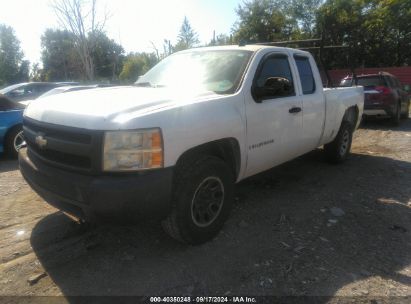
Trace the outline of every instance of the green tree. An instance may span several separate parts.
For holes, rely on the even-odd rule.
[[[124,56],[124,51],[123,47],[110,38],[103,32],[99,32],[94,34],[93,38],[95,46],[93,51],[91,54],[94,64],[95,68],[95,72],[96,78],[100,79],[111,80],[117,80],[122,68],[122,63]]]
[[[317,25],[318,35],[322,35],[327,45],[343,45],[351,48],[345,50],[331,49],[324,53],[325,62],[329,68],[349,67],[353,67],[357,66],[361,63],[364,56],[364,38],[367,34],[364,27],[364,0],[328,0],[320,8],[318,12]]]
[[[75,46],[76,41],[72,33],[65,30],[57,30],[47,29],[41,38],[42,44],[42,55],[43,69],[41,78],[50,81],[58,81],[79,80],[84,79],[84,70]],[[123,47],[110,38],[103,32],[96,32],[87,39],[92,39],[95,46],[90,54],[93,63],[94,73],[95,77],[101,80],[116,80],[122,68],[122,62],[124,55],[124,51]]]
[[[0,25],[0,86],[3,86],[28,80],[29,62],[23,59],[24,55],[20,47],[20,42],[15,35],[14,31],[11,27],[4,25]]]
[[[408,0],[372,0],[366,7],[367,17],[364,25],[366,29],[369,38],[366,45],[366,52],[371,55],[369,48],[373,48],[373,53],[370,59],[375,63],[379,61],[382,65],[411,65],[411,2]],[[385,55],[390,53],[390,57]]]
[[[228,45],[233,44],[233,40],[232,36],[229,36],[225,34],[220,34],[213,38],[213,40],[207,45],[212,46],[217,46]]]
[[[292,0],[291,3],[291,7],[287,8],[290,10],[291,17],[295,19],[302,34],[303,38],[310,38],[314,37],[315,33],[316,20],[317,12],[319,8],[323,1],[321,0]]]
[[[191,48],[195,46],[199,43],[198,35],[191,26],[186,16],[184,19],[179,32],[177,42],[174,48],[175,51],[178,51],[187,49]]]
[[[97,36],[99,32],[103,32],[107,18],[107,13],[102,16],[99,15],[97,9],[97,0],[54,0],[52,4],[55,14],[61,26],[66,30],[71,33],[75,42],[74,46],[78,56],[83,72],[83,74],[87,80],[94,80],[95,76],[95,69],[92,54],[96,45],[93,37]]]
[[[81,63],[79,62],[77,52],[75,48],[75,40],[72,34],[65,30],[57,30],[47,29],[41,38],[43,71],[41,78],[42,78],[48,81],[58,81],[77,80],[82,78],[82,72]]]
[[[291,38],[297,26],[297,22],[290,17],[289,13],[289,7],[285,1],[265,0],[248,0],[238,6],[236,12],[238,16],[238,19],[233,28],[234,41],[244,41],[248,43],[265,42],[277,41]]]
[[[30,61],[26,60],[22,60],[21,64],[20,64],[18,72],[16,76],[17,76],[16,80],[19,82],[27,82],[29,81],[30,67]]]
[[[156,64],[158,60],[156,54],[152,53],[148,54],[149,53],[131,53],[124,59],[123,67],[119,77],[122,82],[129,83],[134,83],[139,76],[143,75],[152,67]]]
[[[336,68],[341,67],[357,67],[361,66],[370,67],[398,66],[411,64],[411,2],[407,0],[328,0],[319,8],[317,22],[317,31],[323,35],[326,44],[343,45],[350,47],[344,51],[334,50],[326,51],[325,58],[328,66]]]
[[[44,75],[43,71],[44,70],[40,69],[39,63],[34,63],[31,69],[30,76],[30,81],[36,81],[34,82],[44,81],[43,75]]]

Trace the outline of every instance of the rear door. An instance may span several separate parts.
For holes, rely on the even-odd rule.
[[[303,103],[303,119],[302,128],[301,147],[305,152],[310,151],[318,147],[324,126],[325,116],[325,100],[320,78],[315,79],[315,75],[319,75],[316,69],[315,61],[310,57],[306,55],[295,54],[294,59],[298,72],[301,98]]]
[[[251,90],[263,87],[268,78],[279,77],[287,79],[292,84],[292,89],[285,95],[267,95],[261,100],[257,100],[250,91],[246,96],[247,134],[248,154],[246,177],[268,169],[287,160],[294,158],[299,152],[298,148],[301,140],[302,124],[302,104],[301,97],[297,92],[297,88],[295,82],[296,76],[295,71],[292,67],[292,62],[287,52],[271,52],[263,57],[255,74]]]

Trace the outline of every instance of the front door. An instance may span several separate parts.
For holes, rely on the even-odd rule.
[[[291,62],[287,53],[277,52],[273,52],[264,56],[257,70],[253,83],[252,92],[245,97],[247,121],[247,144],[248,154],[246,176],[250,176],[257,173],[268,169],[287,160],[291,159],[300,154],[299,147],[302,131],[302,102],[301,97],[297,92],[297,87],[295,83],[296,76],[294,71],[291,67]],[[256,91],[260,92],[273,81],[271,81],[281,79],[289,85],[289,90],[267,90],[263,93],[256,96]]]

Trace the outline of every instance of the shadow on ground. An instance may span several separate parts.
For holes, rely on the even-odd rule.
[[[389,131],[387,130],[398,131],[411,131],[411,119],[402,119],[399,126],[395,126],[389,119],[381,118],[365,118],[367,119],[363,119],[360,128],[364,129],[377,130],[384,130]]]
[[[323,162],[321,151],[317,150],[298,159],[247,180],[237,185],[237,199],[231,217],[218,237],[205,245],[197,247],[187,247],[175,242],[165,235],[158,225],[142,224],[135,226],[103,226],[85,231],[59,213],[51,214],[39,222],[32,232],[31,245],[45,270],[64,295],[227,295],[231,294],[252,295],[324,295],[319,302],[324,302],[346,285],[372,277],[388,278],[402,284],[411,284],[411,277],[398,273],[411,262],[411,213],[410,209],[411,189],[409,185],[411,178],[411,164],[388,158],[355,154],[342,166],[329,165]],[[372,286],[365,292],[370,294],[384,292],[381,286]],[[344,213],[337,216],[333,207],[339,207]]]
[[[16,170],[18,169],[18,161],[7,157],[2,155],[0,155],[0,173]]]

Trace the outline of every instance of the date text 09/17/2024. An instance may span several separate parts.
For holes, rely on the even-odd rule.
[[[150,297],[150,303],[255,303],[257,302],[255,297],[234,296],[230,297],[227,296],[219,297],[196,296],[198,297]]]

